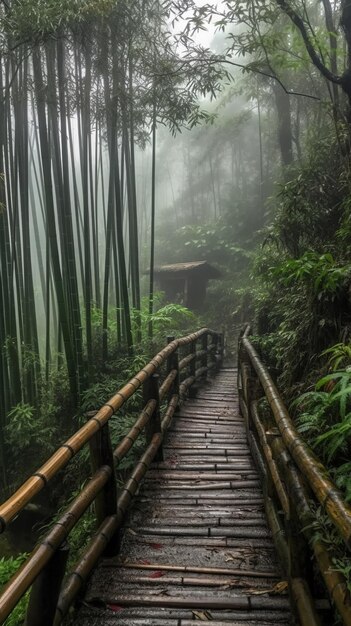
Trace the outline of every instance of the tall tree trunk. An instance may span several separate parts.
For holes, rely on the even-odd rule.
[[[44,95],[45,93],[45,86],[43,81],[40,51],[34,48],[33,55],[33,64],[35,88],[37,99],[38,119],[40,142],[41,159],[45,186],[45,196],[47,233],[50,241],[50,247],[54,282],[60,319],[59,321],[63,339],[65,350],[71,395],[73,403],[76,405],[78,401],[78,384],[76,366],[69,324],[69,320],[65,298],[60,263],[60,256],[58,246],[52,185],[51,172],[51,162],[49,146]]]
[[[278,138],[281,155],[282,163],[285,166],[290,166],[293,160],[292,137],[291,110],[290,103],[290,97],[276,81],[274,81],[273,88],[278,118]]]
[[[150,269],[149,292],[149,314],[148,335],[151,340],[153,336],[153,328],[152,317],[154,309],[154,268],[155,246],[155,223],[156,177],[156,94],[154,94],[152,130],[152,165],[151,188],[151,221],[150,244]]]

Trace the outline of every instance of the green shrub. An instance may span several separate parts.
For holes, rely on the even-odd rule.
[[[0,558],[0,589],[8,582],[25,560],[28,555],[24,553],[16,557],[6,557]],[[27,606],[29,591],[20,601],[4,623],[4,626],[18,626],[23,623]]]

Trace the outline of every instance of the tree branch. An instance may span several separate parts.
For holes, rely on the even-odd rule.
[[[324,77],[332,83],[343,85],[343,78],[335,74],[326,67],[317,53],[311,41],[303,20],[289,4],[286,0],[276,0],[279,7],[284,11],[299,30],[304,42],[307,51],[313,64],[314,64]]]
[[[320,101],[320,97],[309,94],[294,91],[287,89],[283,82],[279,78],[276,74],[267,72],[256,67],[253,67],[249,65],[245,65],[220,57],[216,59],[193,59],[181,61],[178,61],[179,67],[173,71],[167,70],[166,74],[169,76],[172,75],[179,75],[183,70],[184,66],[197,63],[212,65],[217,63],[228,64],[232,66],[240,68],[246,71],[258,74],[275,80],[282,88],[287,95],[309,98],[313,100]],[[157,72],[152,75],[161,77],[165,74],[161,72],[157,74]]]
[[[221,63],[227,63],[234,66],[239,67],[247,71],[253,72],[273,79],[279,84],[287,95],[290,95],[304,97],[315,100],[320,101],[320,97],[300,92],[292,91],[287,89],[284,84],[276,74],[267,72],[254,67],[247,66],[234,62],[227,60],[222,60]]]

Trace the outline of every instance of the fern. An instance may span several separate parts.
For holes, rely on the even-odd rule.
[[[329,355],[328,363],[335,372],[341,365],[347,366],[351,364],[351,345],[342,343],[338,343],[325,350],[321,354],[321,356]]]
[[[336,453],[347,451],[348,443],[348,439],[351,433],[351,413],[345,417],[343,421],[335,425],[322,434],[316,437],[315,442],[316,446],[320,446],[324,449],[324,453],[329,464],[329,462],[335,457]]]

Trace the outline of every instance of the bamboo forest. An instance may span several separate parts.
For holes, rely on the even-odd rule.
[[[215,626],[351,626],[351,0],[0,0],[0,623],[9,626],[189,626],[195,621],[209,621]]]

